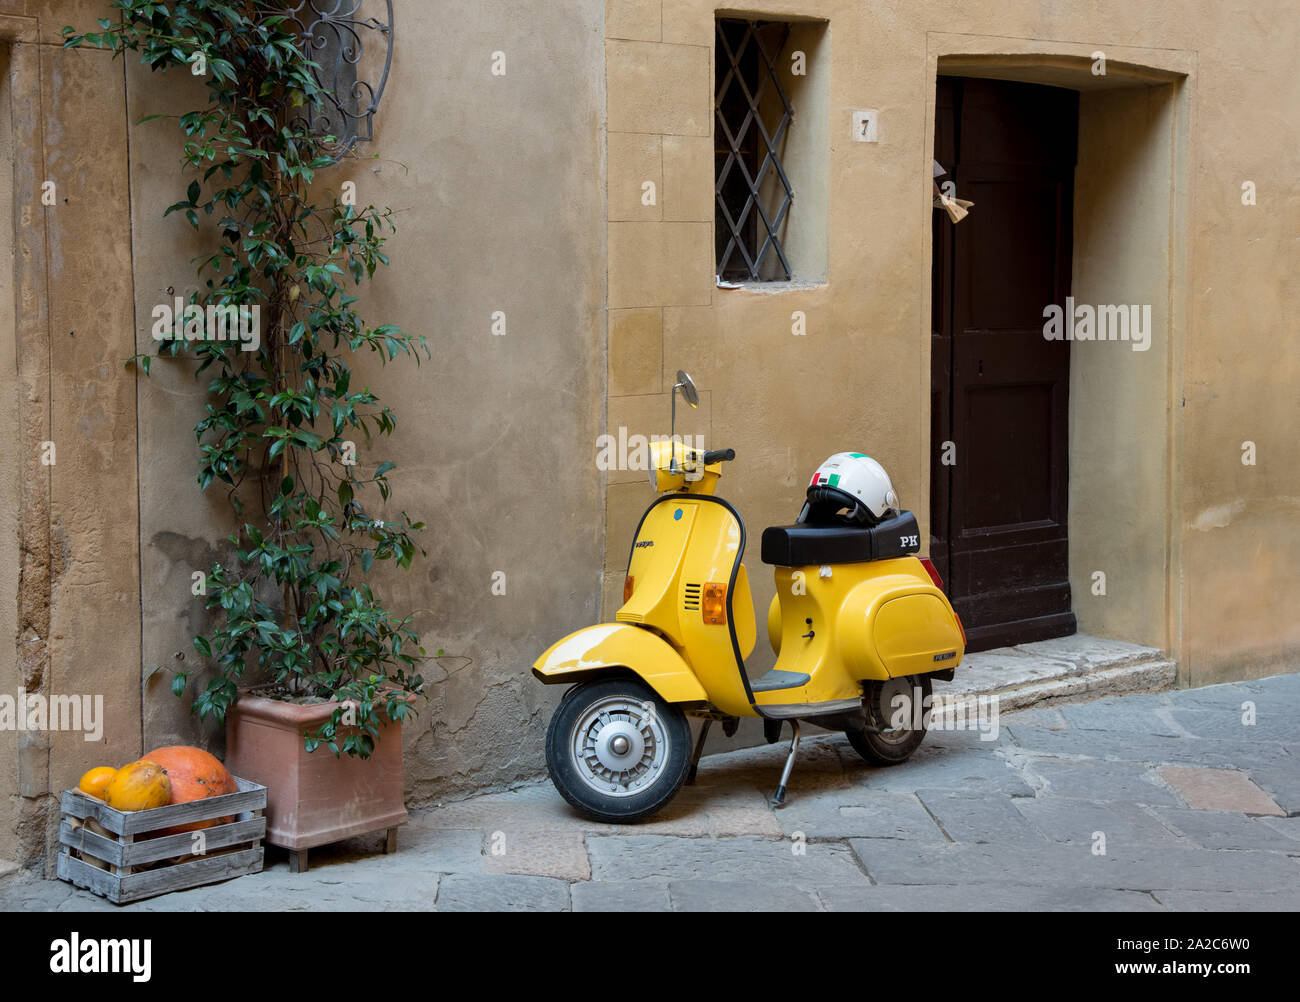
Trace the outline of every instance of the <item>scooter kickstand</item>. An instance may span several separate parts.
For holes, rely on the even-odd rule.
[[[697,775],[698,765],[712,722],[711,718],[705,717],[695,747],[686,780],[684,785],[694,785]]]
[[[784,805],[786,788],[792,771],[799,745],[800,737],[800,728],[798,720],[791,720],[793,736],[779,785],[770,802],[773,808],[779,808]]]

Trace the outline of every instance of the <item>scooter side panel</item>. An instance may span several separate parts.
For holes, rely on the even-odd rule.
[[[873,637],[879,658],[891,677],[919,674],[955,667],[964,655],[964,648],[949,605],[941,594],[918,593],[887,600],[877,613],[873,625]]]
[[[669,703],[705,701],[708,695],[690,668],[673,647],[648,630],[628,624],[601,624],[580,630],[562,639],[542,654],[532,667],[533,674],[546,684],[569,683],[616,668],[626,668],[638,675]]]
[[[650,627],[669,637],[674,646],[685,646],[686,640],[680,621],[682,567],[700,506],[697,502],[666,497],[653,505],[644,516],[632,548],[628,573],[633,577],[633,593],[616,614],[617,621]]]
[[[776,569],[777,607],[769,610],[769,635],[778,654],[777,669],[810,674],[810,682],[802,689],[784,691],[777,700],[760,698],[759,702],[832,701],[860,695],[862,682],[948,669],[959,663],[964,651],[952,609],[915,557],[902,558],[832,566],[827,577],[816,567]]]
[[[829,578],[823,577],[817,567],[788,568],[779,566],[775,572],[780,628],[779,649],[775,669],[809,675],[809,682],[799,688],[767,691],[755,695],[758,705],[814,704],[853,699],[860,695],[860,687],[846,671],[836,652],[838,606],[863,572],[851,568],[834,567]],[[769,608],[769,631],[773,628],[772,612]]]
[[[753,716],[732,643],[731,632],[733,625],[742,659],[751,651],[756,637],[753,603],[744,566],[735,567],[742,547],[743,529],[734,514],[723,504],[683,500],[683,504],[697,507],[689,547],[683,559],[681,575],[683,600],[680,606],[681,629],[690,661],[710,697],[711,703],[724,712],[742,716]],[[705,623],[700,603],[692,599],[710,583],[730,586],[733,568],[736,572],[735,588],[730,592],[731,624]]]
[[[879,652],[876,640],[880,633],[875,619],[890,600],[933,588],[927,577],[924,582],[914,575],[900,572],[898,566],[878,567],[879,573],[864,578],[855,583],[840,607],[837,622],[838,655],[848,675],[856,681],[884,681],[893,677]],[[898,565],[902,560],[893,560],[880,563]]]

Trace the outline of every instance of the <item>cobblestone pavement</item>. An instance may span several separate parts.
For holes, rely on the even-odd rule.
[[[699,776],[657,820],[637,826],[603,826],[578,819],[547,782],[412,813],[395,855],[382,856],[380,838],[360,839],[313,852],[310,872],[291,875],[284,853],[269,848],[265,872],[128,906],[132,910],[915,910],[1300,910],[1300,673],[1244,683],[1119,697],[1003,715],[996,740],[984,741],[976,731],[932,731],[910,762],[891,768],[872,768],[858,758],[841,734],[821,734],[804,742],[785,809],[774,811],[766,804],[783,762],[783,744],[706,757]],[[0,880],[0,909],[100,910],[116,907],[66,884],[18,874]],[[1243,722],[1252,705],[1256,722]]]

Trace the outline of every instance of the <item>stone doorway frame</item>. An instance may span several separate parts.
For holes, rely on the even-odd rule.
[[[1189,315],[1186,241],[1196,58],[1195,52],[1078,42],[929,32],[927,38],[925,141],[917,162],[917,176],[928,180],[933,156],[935,81],[940,74],[1000,79],[1067,87],[1080,92],[1080,155],[1076,178],[1073,286],[1076,303],[1150,303],[1153,314],[1151,348],[1134,354],[1129,345],[1072,345],[1070,403],[1070,582],[1080,633],[1159,648],[1179,664],[1179,684],[1190,684],[1191,666],[1182,642],[1186,600],[1180,587],[1182,560],[1181,466],[1183,349]],[[928,184],[921,188],[923,248],[921,387],[916,410],[922,431],[919,510],[929,513],[929,470],[937,454],[930,438],[931,215],[934,211]],[[1093,594],[1098,569],[1105,574],[1106,595]],[[1137,282],[1120,280],[1120,273],[1138,263]],[[1105,75],[1094,73],[1098,52],[1105,55]],[[1085,145],[1102,147],[1090,155]]]
[[[38,23],[35,18],[0,14],[0,61],[5,77],[0,94],[0,113],[7,120],[6,171],[12,170],[8,228],[0,247],[13,265],[1,307],[12,318],[13,340],[6,350],[0,407],[16,434],[6,436],[0,460],[19,477],[16,484],[4,482],[6,519],[15,531],[3,544],[15,559],[5,561],[14,577],[4,581],[4,595],[14,594],[17,600],[0,615],[0,627],[15,646],[12,658],[0,658],[0,664],[13,664],[3,678],[4,692],[48,690],[52,551],[50,525],[52,469],[41,463],[41,443],[51,440],[50,381],[50,346],[48,320],[46,219],[40,201],[45,165]],[[12,826],[19,836],[15,862],[32,863],[44,851],[43,802],[50,792],[48,734],[25,732],[17,736],[13,762],[0,762],[6,773],[0,793],[16,793]],[[7,789],[12,778],[17,788]]]

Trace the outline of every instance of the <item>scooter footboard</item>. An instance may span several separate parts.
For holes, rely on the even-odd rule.
[[[638,676],[669,703],[706,702],[707,694],[692,670],[672,646],[658,636],[642,628],[628,624],[600,624],[576,632],[562,639],[542,654],[532,667],[533,675],[546,684],[568,684],[615,670],[629,670]]]

